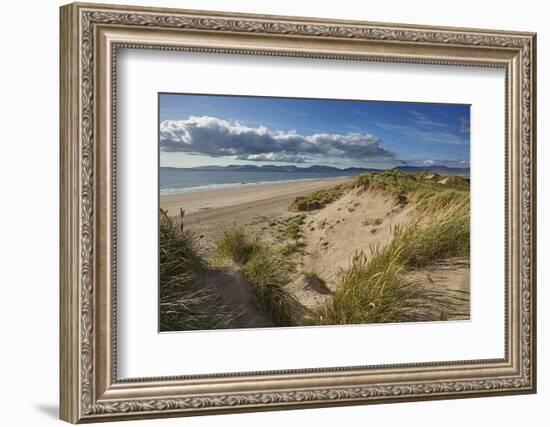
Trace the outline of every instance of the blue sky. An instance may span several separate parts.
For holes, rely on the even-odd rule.
[[[467,105],[335,100],[173,94],[159,94],[160,122],[161,166],[188,167],[205,165],[250,164],[294,164],[298,166],[324,164],[343,168],[348,166],[387,168],[405,164],[416,165],[438,164],[457,167],[470,166],[470,109]]]

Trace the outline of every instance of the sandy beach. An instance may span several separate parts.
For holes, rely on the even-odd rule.
[[[238,210],[247,210],[248,204],[253,203],[256,210],[270,209],[272,207],[287,206],[296,197],[324,188],[334,186],[351,178],[345,177],[344,178],[294,181],[240,186],[199,191],[192,191],[163,195],[160,199],[161,208],[168,210],[169,216],[179,216],[180,208],[185,209],[187,215],[213,209],[225,208],[231,206],[239,206]]]
[[[202,237],[202,242],[207,249],[212,248],[214,240],[218,238],[224,228],[229,227],[234,224],[246,226],[248,232],[254,235],[260,235],[273,220],[293,215],[288,210],[289,205],[296,197],[309,194],[314,191],[335,186],[351,178],[343,178],[299,181],[280,183],[250,185],[201,191],[193,191],[160,196],[160,207],[168,211],[168,215],[179,220],[180,208],[185,210],[184,223]],[[266,232],[265,238],[270,239]]]

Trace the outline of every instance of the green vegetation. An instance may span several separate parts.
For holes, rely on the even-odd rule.
[[[413,300],[416,290],[414,285],[403,280],[403,265],[397,261],[400,254],[387,251],[374,250],[370,261],[362,252],[356,255],[349,270],[343,276],[341,286],[335,293],[332,301],[317,314],[317,323],[323,325],[396,322],[400,320],[408,306],[408,302]]]
[[[221,259],[228,259],[240,264],[242,274],[254,291],[258,305],[264,310],[270,313],[275,324],[279,326],[289,326],[295,324],[294,317],[299,304],[293,295],[287,290],[286,286],[290,281],[290,274],[294,268],[293,264],[271,248],[257,240],[252,240],[242,228],[235,227],[224,230],[222,240],[218,243],[216,255]]]
[[[258,302],[262,308],[270,312],[274,323],[279,326],[290,326],[295,325],[295,318],[300,305],[292,293],[288,290],[286,286],[290,281],[290,274],[293,270],[294,266],[288,261],[266,246],[257,246],[249,260],[243,268],[243,275],[251,285],[254,291]]]
[[[211,329],[221,327],[228,318],[223,313],[213,314],[207,309],[216,303],[216,296],[200,287],[202,275],[207,270],[207,265],[202,255],[196,236],[189,230],[176,227],[172,221],[165,214],[161,216],[160,227],[160,331]]]
[[[449,208],[458,204],[467,203],[469,204],[470,200],[470,195],[469,191],[457,190],[440,190],[432,193],[424,192],[424,196],[415,200],[417,203],[416,208],[418,211],[427,213],[436,212],[443,209]]]
[[[379,189],[396,192],[405,192],[412,196],[419,196],[426,194],[452,189],[462,191],[469,191],[469,178],[454,176],[445,176],[437,174],[415,173],[410,174],[402,172],[398,170],[388,170],[383,172],[367,173],[358,176],[355,180],[355,186],[375,190]]]
[[[289,207],[289,210],[294,211],[311,211],[320,209],[337,200],[350,190],[351,188],[349,183],[344,183],[334,187],[313,192],[306,196],[299,196],[293,201]]]
[[[356,178],[354,187],[364,190],[378,191],[382,191],[393,194],[397,197],[399,202],[403,204],[411,202],[416,203],[419,210],[424,210],[435,211],[463,201],[469,201],[469,178],[454,176],[444,176],[433,173],[429,174],[421,173],[408,174],[397,170],[390,170],[379,173],[369,173],[363,174]]]
[[[374,248],[369,258],[362,254],[357,254],[354,258],[350,270],[343,274],[340,285],[331,303],[318,313],[317,323],[322,324],[342,324],[399,322],[408,311],[414,309],[415,299],[419,291],[416,285],[407,280],[406,273],[408,269],[425,266],[433,262],[453,257],[469,257],[470,227],[470,212],[469,199],[462,202],[447,206],[431,214],[427,222],[422,215],[401,227],[396,227],[392,241],[383,248]]]
[[[288,243],[280,248],[280,253],[285,256],[291,255],[295,253],[300,251],[305,245],[303,242],[295,242],[291,243]]]
[[[281,232],[285,237],[297,240],[302,237],[301,228],[305,221],[305,214],[301,214],[293,217],[287,220],[286,224],[283,225],[280,229]]]
[[[299,240],[303,237],[302,232],[302,226],[304,225],[306,217],[304,214],[300,214],[287,219],[280,222],[277,230],[278,236],[283,242],[289,239],[293,240],[284,244],[279,250],[282,255],[288,256],[300,251],[305,245],[304,241]]]
[[[469,178],[456,176],[446,176],[435,173],[427,173],[423,172],[408,174],[395,169],[381,172],[365,173],[350,181],[328,189],[319,190],[305,196],[298,196],[288,208],[293,211],[310,211],[320,209],[337,200],[349,191],[355,188],[366,190],[383,191],[407,198],[400,200],[404,203],[409,202],[418,203],[427,209],[436,209],[450,203],[469,199],[469,190],[470,182]]]
[[[217,297],[204,284],[204,275],[211,270],[203,256],[197,238],[191,231],[177,225],[163,212],[160,223],[160,327],[162,331],[215,329],[226,327],[234,314],[213,311],[212,307],[221,307]],[[250,238],[243,228],[234,227],[225,230],[217,248],[216,257],[232,261],[238,264],[240,272],[250,285],[256,296],[257,303],[260,308],[270,313],[274,323],[279,326],[295,325],[295,317],[301,306],[286,287],[294,270],[294,264],[289,261],[280,253],[257,241]]]
[[[470,251],[470,207],[469,200],[438,210],[431,215],[429,221],[425,221],[420,215],[413,222],[404,227],[397,228],[390,246],[403,245],[405,252],[402,257],[407,267],[423,267],[431,262],[456,257],[469,257]]]
[[[239,264],[245,264],[250,258],[252,254],[259,244],[257,241],[251,240],[242,227],[238,227],[226,228],[223,232],[223,236],[220,242],[218,243],[216,255],[222,259],[229,259]]]

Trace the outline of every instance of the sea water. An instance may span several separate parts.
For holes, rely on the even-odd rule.
[[[317,172],[293,172],[253,171],[231,171],[225,170],[201,171],[179,168],[165,168],[161,167],[159,173],[160,193],[165,194],[194,191],[202,191],[211,189],[271,183],[321,179],[328,179],[355,175],[356,173],[341,171],[327,172],[323,173]]]

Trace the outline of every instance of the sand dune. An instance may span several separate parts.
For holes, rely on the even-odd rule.
[[[339,284],[339,272],[348,270],[354,254],[362,251],[368,255],[372,247],[385,245],[391,238],[395,227],[411,219],[414,206],[394,196],[381,192],[364,191],[356,188],[321,209],[308,212],[291,212],[288,207],[296,197],[309,194],[317,190],[334,187],[348,179],[289,182],[175,194],[161,197],[161,207],[179,222],[180,208],[185,210],[183,223],[200,237],[202,247],[206,249],[207,255],[212,255],[215,244],[220,239],[223,229],[234,224],[244,227],[247,233],[279,249],[286,243],[296,242],[301,244],[300,250],[288,255],[296,264],[295,279],[287,286],[305,309],[304,324],[308,322],[308,312],[321,308],[330,301]],[[418,301],[418,310],[408,313],[408,320],[441,320],[469,318],[469,260],[440,263],[424,269],[411,272],[410,276],[424,291],[423,301]],[[226,309],[240,313],[230,327],[261,327],[272,326],[269,317],[258,309],[251,289],[238,270],[230,266],[215,269],[208,275],[205,285],[220,296]],[[281,228],[298,215],[304,216],[298,240],[281,234]],[[444,308],[451,302],[452,310]]]
[[[331,298],[331,294],[337,290],[339,283],[339,272],[348,270],[354,254],[362,251],[369,254],[371,247],[385,244],[391,239],[393,227],[406,222],[413,207],[405,205],[400,205],[395,198],[381,193],[366,192],[355,189],[324,208],[309,214],[303,227],[305,248],[302,253],[296,256],[301,270],[309,276],[302,274],[290,286],[303,304],[311,310],[321,308]],[[320,278],[329,292],[324,292],[316,282],[316,277]]]
[[[372,246],[383,245],[391,238],[393,228],[407,220],[409,214],[413,208],[406,205],[400,205],[395,198],[384,194],[352,190],[342,198],[309,216],[304,227],[304,240],[306,244],[302,260],[304,269],[308,271],[316,271],[327,283],[329,287],[334,288],[339,271],[348,269],[351,257],[358,251],[368,252]]]

